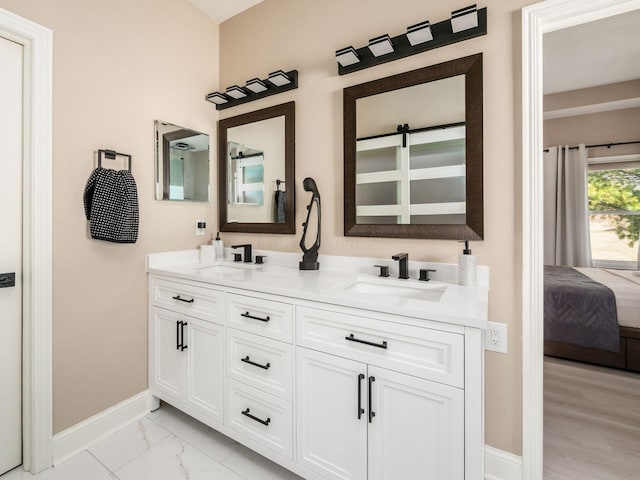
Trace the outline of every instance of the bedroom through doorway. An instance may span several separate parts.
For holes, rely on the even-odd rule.
[[[631,12],[547,33],[543,40],[544,84],[544,153],[543,158],[544,216],[544,480],[594,479],[623,480],[635,478],[640,468],[637,447],[640,443],[640,232],[640,51],[640,9]]]

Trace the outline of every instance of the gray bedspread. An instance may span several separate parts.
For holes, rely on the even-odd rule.
[[[544,332],[545,340],[610,351],[619,352],[619,329],[617,316],[615,296],[611,289],[591,279],[580,272],[570,267],[554,266],[544,266]]]

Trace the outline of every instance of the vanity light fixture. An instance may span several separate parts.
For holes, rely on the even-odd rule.
[[[353,46],[349,46],[336,51],[335,56],[340,65],[344,67],[358,63],[360,59],[356,51]]]
[[[470,29],[478,26],[478,16],[477,7],[475,4],[452,12],[451,19],[451,24],[453,33],[456,33]]]
[[[433,40],[433,35],[431,31],[431,26],[429,21],[426,21],[407,27],[407,33],[406,35],[408,39],[410,44],[413,46]]]
[[[253,92],[254,93],[260,93],[265,91],[268,89],[265,83],[261,80],[257,78],[249,79],[246,83],[245,88]]]
[[[238,99],[243,98],[247,96],[247,93],[240,87],[236,85],[232,85],[234,86],[227,87],[225,91],[226,94],[231,97],[235,99]]]
[[[428,21],[423,21],[408,27],[405,33],[392,37],[387,34],[372,38],[367,45],[360,48],[348,47],[336,51],[335,56],[338,63],[338,75],[343,75],[384,63],[392,61],[487,34],[487,7],[479,9],[475,4],[452,12],[451,18],[432,24]]]
[[[219,92],[215,92],[208,94],[206,97],[207,100],[217,105],[221,105],[226,103],[230,100],[225,95]]]
[[[271,73],[267,79],[254,78],[247,80],[244,87],[233,85],[225,89],[225,93],[215,92],[208,94],[205,98],[216,105],[216,110],[221,110],[252,101],[280,93],[298,88],[298,70],[293,70],[285,72],[281,69]]]
[[[281,70],[277,70],[277,71],[270,73],[268,78],[269,82],[270,82],[276,86],[283,86],[291,83],[291,79],[286,73]]]
[[[388,34],[385,34],[369,40],[368,48],[375,57],[378,57],[394,52],[394,48],[391,39]]]

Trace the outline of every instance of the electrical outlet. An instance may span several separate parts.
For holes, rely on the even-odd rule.
[[[196,236],[204,236],[206,232],[206,222],[203,220],[197,220],[196,224],[196,228],[195,232]]]
[[[489,322],[487,328],[485,331],[485,349],[501,353],[507,353],[507,325],[503,323]]]

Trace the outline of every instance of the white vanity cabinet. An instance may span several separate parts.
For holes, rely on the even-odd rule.
[[[149,331],[150,345],[149,368],[149,391],[158,397],[169,400],[178,407],[194,409],[204,418],[215,423],[223,424],[224,330],[223,324],[215,323],[210,319],[223,320],[223,293],[190,285],[153,278],[150,283],[150,314]],[[183,313],[197,314],[203,303],[207,304],[207,312],[199,318]],[[169,303],[169,297],[174,303]]]
[[[308,480],[481,480],[483,476],[483,339],[481,325],[429,320],[413,307],[419,304],[397,301],[402,307],[383,312],[350,302],[332,302],[332,297],[276,294],[261,285],[271,284],[262,270],[254,283],[226,281],[224,277],[203,279],[197,272],[189,276],[179,269],[173,278],[170,270],[156,269],[149,278],[149,393],[171,404]],[[482,291],[460,290],[463,299],[472,294],[485,295]],[[458,286],[446,286],[455,292]],[[283,269],[273,271],[283,276]],[[311,272],[303,278],[313,279]]]
[[[464,427],[465,408],[463,382],[464,348],[462,335],[390,323],[337,311],[299,308],[297,318],[297,408],[298,462],[326,478],[338,480],[352,479],[391,480],[406,478],[463,480],[465,476]],[[449,384],[427,380],[430,376]],[[420,376],[409,375],[400,371],[409,371]]]

